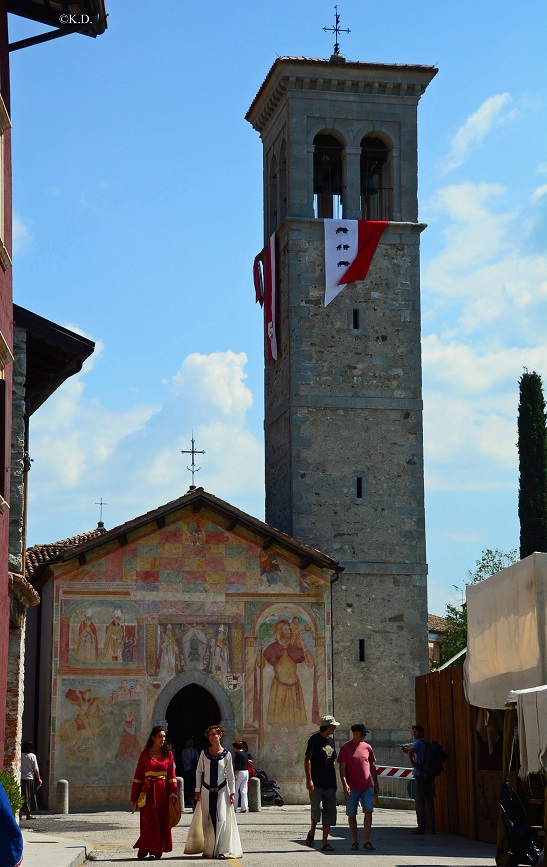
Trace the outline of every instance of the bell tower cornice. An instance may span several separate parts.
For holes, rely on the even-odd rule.
[[[371,96],[416,103],[438,71],[433,66],[388,64],[357,62],[335,62],[328,60],[291,57],[280,57],[274,62],[250,107],[245,118],[261,134],[275,113],[277,107],[288,92],[297,91],[302,94],[309,90],[311,96],[330,94],[340,96]]]

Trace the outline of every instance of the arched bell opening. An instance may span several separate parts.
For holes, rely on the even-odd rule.
[[[343,215],[343,146],[337,138],[330,134],[320,133],[314,137],[313,172],[313,178],[314,214],[315,218],[331,219],[329,218],[341,219]]]
[[[392,147],[382,139],[374,135],[364,136],[361,142],[361,165],[360,169],[361,183],[361,208],[362,218],[368,220],[393,220],[393,214]]]

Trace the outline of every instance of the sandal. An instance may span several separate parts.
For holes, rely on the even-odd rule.
[[[305,842],[306,845],[311,848],[314,848],[314,837],[312,837],[310,833],[308,833]]]
[[[359,845],[358,841],[356,841],[352,843],[351,848],[353,850],[359,850]]]
[[[327,843],[321,846],[321,851],[334,851],[334,847],[332,847],[327,841]]]
[[[366,841],[363,846],[364,849],[367,850],[374,850],[376,849],[370,841]]]

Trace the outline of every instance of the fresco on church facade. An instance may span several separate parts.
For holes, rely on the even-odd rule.
[[[55,565],[55,649],[52,708],[51,781],[69,779],[73,804],[125,804],[135,761],[154,722],[165,720],[171,698],[187,684],[197,683],[214,696],[222,715],[233,718],[233,735],[246,739],[260,766],[286,786],[302,788],[301,762],[294,763],[294,755],[302,755],[307,738],[318,727],[319,717],[331,708],[330,666],[329,576],[314,566],[304,571],[278,546],[262,547],[260,539],[230,531],[204,512],[183,514],[159,529],[154,523],[132,540],[87,553],[85,564],[75,560]]]
[[[94,669],[99,668],[103,670],[111,667],[118,670],[128,667],[130,669],[143,664],[143,620],[142,611],[133,604],[129,606],[121,601],[112,602],[95,598],[89,598],[84,601],[63,600],[63,614],[60,626],[60,663],[63,668]]]

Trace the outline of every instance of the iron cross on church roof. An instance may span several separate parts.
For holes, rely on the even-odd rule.
[[[323,27],[324,32],[333,32],[335,35],[334,56],[341,56],[340,54],[338,38],[341,32],[351,33],[350,29],[344,29],[340,28],[340,16],[338,12],[338,8],[335,4],[335,27]]]
[[[195,490],[194,479],[194,474],[201,469],[195,467],[195,454],[205,454],[205,450],[195,450],[195,442],[192,431],[191,446],[191,450],[181,450],[181,454],[191,454],[192,457],[191,466],[186,468],[191,472],[192,476],[192,484],[188,490]]]

